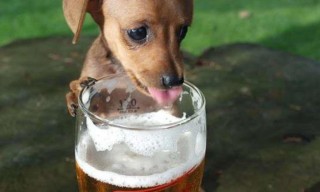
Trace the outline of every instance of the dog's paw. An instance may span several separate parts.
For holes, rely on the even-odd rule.
[[[75,117],[78,106],[78,97],[80,93],[81,90],[85,87],[89,86],[94,85],[97,80],[93,78],[89,77],[81,77],[80,79],[70,82],[69,86],[70,88],[70,92],[66,94],[66,98],[67,106],[69,113],[71,116]]]
[[[77,96],[74,92],[70,92],[66,94],[66,98],[67,106],[68,111],[71,116],[74,117],[76,116],[76,112],[78,108],[78,105]]]
[[[91,77],[84,77],[79,80],[78,81],[80,82],[80,86],[83,88],[94,85],[97,80]]]

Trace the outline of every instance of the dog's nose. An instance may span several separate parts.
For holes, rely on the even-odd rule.
[[[164,87],[169,88],[176,86],[182,85],[184,81],[184,79],[182,76],[181,78],[177,76],[173,75],[165,75],[163,76],[162,77],[162,83]]]

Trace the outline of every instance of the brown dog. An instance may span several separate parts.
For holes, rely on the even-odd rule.
[[[184,38],[191,23],[193,14],[193,0],[63,0],[63,7],[66,20],[75,35],[73,43],[77,42],[84,19],[86,13],[90,13],[94,20],[98,25],[101,31],[100,35],[96,38],[87,54],[81,74],[79,79],[71,82],[70,87],[71,91],[66,95],[67,103],[70,114],[74,116],[77,105],[77,99],[82,84],[90,77],[98,79],[111,73],[115,73],[125,71],[140,90],[149,95],[160,104],[164,104],[172,102],[176,99],[181,92],[181,85],[184,80],[184,72],[182,56],[180,49],[180,43]]]

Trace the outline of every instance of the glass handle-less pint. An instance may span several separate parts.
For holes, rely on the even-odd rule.
[[[178,100],[171,106],[159,106],[152,99],[136,90],[124,74],[109,76],[98,81],[93,85],[85,88],[80,94],[79,101],[80,108],[77,115],[75,155],[77,176],[80,192],[122,192],[126,191],[155,192],[199,192],[203,174],[206,143],[206,131],[205,100],[202,93],[193,85],[187,82],[183,86],[183,92]]]

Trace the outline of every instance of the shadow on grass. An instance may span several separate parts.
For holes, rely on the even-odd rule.
[[[308,188],[319,181],[320,161],[319,147],[320,103],[319,97],[320,69],[319,63],[311,60],[249,44],[236,44],[217,48],[204,53],[201,59],[207,62],[200,63],[203,67],[195,67],[187,71],[187,78],[204,92],[207,102],[208,139],[204,185],[206,191],[235,191],[239,192],[264,191],[271,183],[275,191],[292,191],[303,188]],[[65,157],[73,156],[73,147],[72,142],[74,138],[72,126],[74,119],[70,119],[65,111],[64,95],[68,87],[67,82],[78,76],[84,54],[92,38],[82,38],[81,43],[75,47],[71,45],[70,38],[51,38],[26,41],[9,45],[0,49],[0,74],[6,84],[0,87],[0,91],[5,94],[0,94],[0,121],[4,122],[0,128],[0,162],[2,162],[0,181],[0,191],[37,191],[61,191],[76,188],[73,163],[66,163]],[[308,142],[300,142],[293,138],[294,143],[283,142],[283,136],[291,134],[306,137]]]
[[[237,44],[224,46],[208,51],[202,57],[202,68],[195,69],[189,77],[204,92],[207,100],[208,134],[208,151],[206,159],[206,170],[204,180],[205,189],[209,191],[267,191],[268,185],[272,186],[277,191],[290,191],[297,188],[305,188],[309,186],[309,182],[315,183],[320,179],[316,173],[320,168],[317,164],[319,154],[316,150],[320,133],[318,129],[320,122],[318,115],[320,111],[319,89],[317,89],[320,82],[320,64],[312,60],[250,44]]]
[[[21,191],[76,191],[77,187],[74,166],[74,120],[67,113],[64,96],[68,88],[68,82],[78,76],[84,55],[82,54],[88,47],[83,44],[90,43],[83,37],[82,46],[71,46],[71,38],[47,38],[43,39],[19,41],[0,48],[0,74],[2,79],[0,101],[1,122],[0,131],[0,191],[6,191],[10,192]]]

